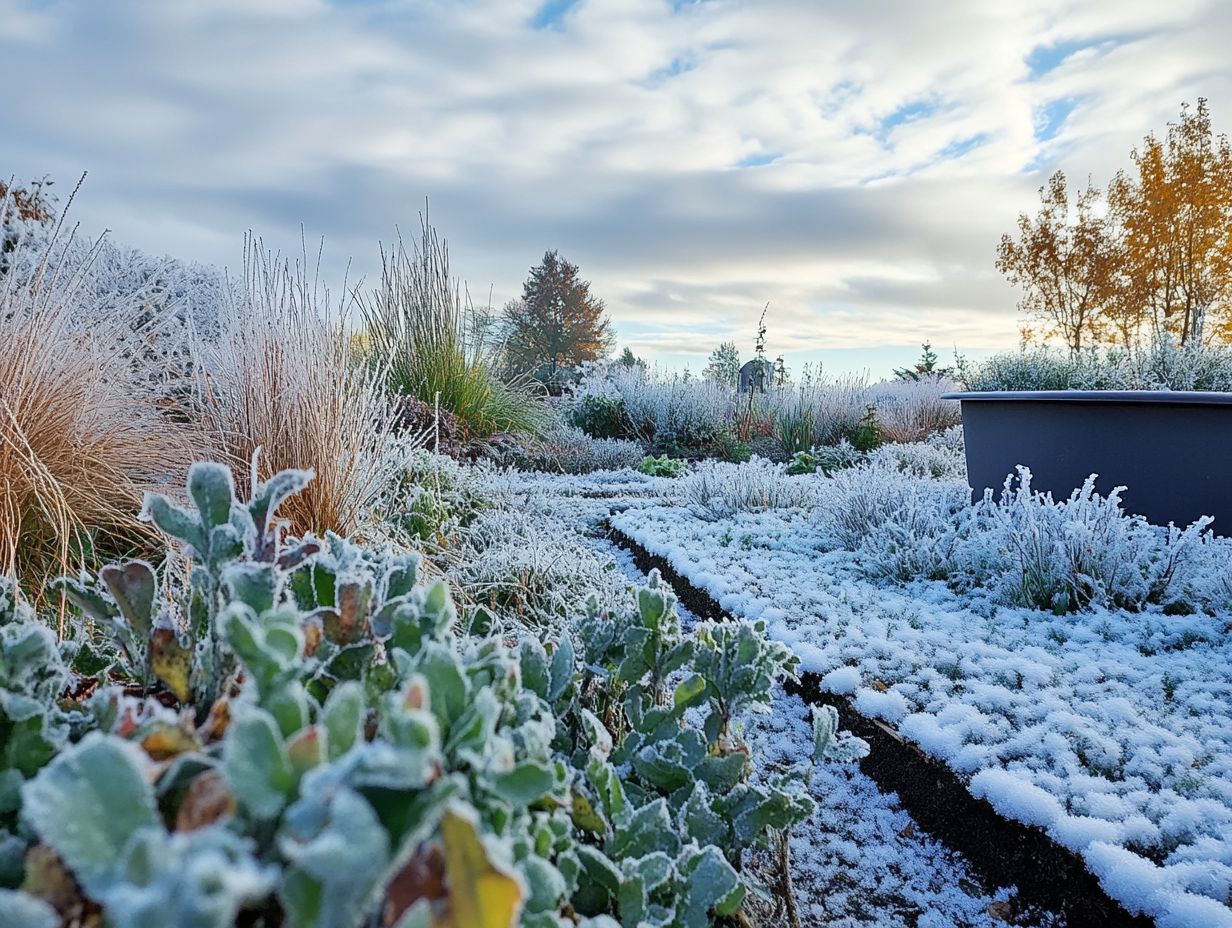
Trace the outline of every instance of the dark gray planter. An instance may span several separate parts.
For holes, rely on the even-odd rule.
[[[1149,391],[1010,391],[951,393],[944,397],[961,401],[969,482],[978,498],[987,487],[999,494],[1006,477],[1019,463],[1031,468],[1034,488],[1064,499],[1092,473],[1099,474],[1095,487],[1103,495],[1118,485],[1128,487],[1122,497],[1126,511],[1141,514],[1153,523],[1187,525],[1204,514],[1215,518],[1213,528],[1221,534],[1232,534],[1232,393]]]

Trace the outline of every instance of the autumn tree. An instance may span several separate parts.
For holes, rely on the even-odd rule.
[[[1040,190],[1041,208],[1035,217],[1020,213],[1017,238],[1004,234],[998,248],[996,266],[1010,282],[1024,288],[1019,307],[1025,313],[1042,321],[1048,329],[1060,335],[1071,350],[1077,352],[1085,344],[1101,337],[1106,324],[1101,312],[1116,299],[1118,250],[1114,232],[1098,208],[1102,192],[1089,182],[1071,204],[1065,175],[1058,170]]]
[[[1179,121],[1169,125],[1164,139],[1148,133],[1141,148],[1132,153],[1136,177],[1121,171],[1109,187],[1109,207],[1121,230],[1126,293],[1120,310],[1130,321],[1149,322],[1156,337],[1166,333],[1186,344],[1232,335],[1232,149],[1226,135],[1213,136],[1207,101],[1200,98],[1195,109],[1183,103]]]
[[[707,365],[702,372],[705,377],[734,388],[737,386],[741,364],[739,350],[734,342],[728,341],[722,343],[710,354]]]
[[[613,348],[614,338],[603,301],[590,292],[590,282],[580,279],[578,266],[567,261],[556,251],[547,251],[541,264],[531,269],[521,299],[508,302],[501,313],[506,355],[513,369],[524,373],[533,372],[537,378],[549,384],[558,382],[560,371],[605,356]]]

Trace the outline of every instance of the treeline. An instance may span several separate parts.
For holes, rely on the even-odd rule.
[[[1151,132],[1132,153],[1133,169],[1119,171],[1104,191],[1090,182],[1072,194],[1065,173],[1057,171],[1040,190],[1041,208],[1035,216],[1020,214],[1016,234],[1001,237],[995,266],[1024,290],[1018,307],[1040,327],[1033,334],[1060,337],[1073,352],[1099,343],[1132,347],[1144,343],[1208,344],[1232,340],[1232,149],[1226,134],[1214,135],[1206,99],[1200,99],[1194,109],[1183,103],[1179,120],[1169,125],[1162,139]]]

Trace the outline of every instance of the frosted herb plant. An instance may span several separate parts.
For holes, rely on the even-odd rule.
[[[749,887],[741,868],[743,852],[802,818],[812,807],[798,776],[768,784],[755,781],[751,754],[737,740],[741,716],[768,705],[771,685],[792,667],[789,655],[757,626],[734,625],[683,638],[670,591],[654,576],[631,609],[591,610],[575,631],[541,639],[459,635],[475,618],[459,614],[444,582],[420,583],[418,557],[350,544],[338,536],[287,542],[275,529],[275,508],[309,479],[303,472],[282,472],[238,501],[225,466],[197,463],[189,472],[190,511],[158,496],[147,500],[147,517],[186,547],[194,568],[183,589],[142,562],[124,562],[68,585],[72,597],[112,632],[118,645],[112,674],[125,685],[83,678],[67,661],[78,656],[9,595],[0,596],[0,925],[55,925],[58,910],[96,908],[107,923],[145,928],[171,923],[216,928],[241,924],[327,928],[380,924],[414,928],[520,924],[532,928],[610,928],[643,924],[703,928],[738,912]],[[818,741],[818,758],[836,755],[832,725]],[[701,728],[690,721],[693,707],[706,714]]]

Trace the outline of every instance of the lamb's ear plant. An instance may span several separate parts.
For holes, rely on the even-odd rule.
[[[677,477],[685,473],[688,468],[686,462],[677,458],[672,458],[666,455],[650,455],[643,458],[637,469],[642,473],[650,476],[667,477]]]
[[[191,569],[181,588],[147,562],[130,561],[66,584],[75,602],[114,635],[121,655],[102,684],[73,672],[74,645],[64,645],[11,595],[0,594],[0,926],[57,924],[65,911],[100,912],[104,924],[154,928],[159,925],[450,928],[523,925],[529,928],[702,928],[738,911],[749,888],[745,854],[813,810],[800,778],[759,779],[739,734],[742,717],[769,704],[770,686],[792,667],[788,654],[753,625],[703,627],[693,639],[683,635],[671,591],[656,576],[623,614],[591,613],[549,640],[467,636],[444,582],[422,583],[416,557],[355,545],[337,536],[291,542],[278,536],[274,510],[310,476],[284,471],[239,502],[226,467],[198,463],[189,475],[190,510],[157,496],[147,500],[147,517],[182,544]],[[163,659],[162,633],[172,633],[182,658],[173,670]]]

